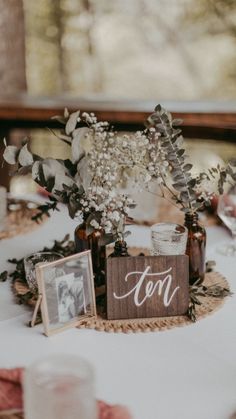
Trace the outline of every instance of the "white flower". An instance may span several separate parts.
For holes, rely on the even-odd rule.
[[[98,222],[94,219],[90,222],[90,225],[96,229],[100,229],[98,228],[100,227]]]
[[[116,210],[112,212],[110,216],[110,219],[115,221],[118,222],[119,222],[119,221],[121,217],[120,213]]]

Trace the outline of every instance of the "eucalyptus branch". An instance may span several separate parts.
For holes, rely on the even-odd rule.
[[[189,305],[187,313],[187,316],[191,321],[196,322],[197,320],[197,312],[196,314],[197,306],[203,305],[202,298],[211,297],[221,299],[233,295],[229,288],[222,287],[222,286],[216,283],[211,285],[207,286],[201,283],[200,279],[197,279],[194,284],[190,286],[189,291]],[[210,272],[214,269],[215,261],[208,261],[206,264],[206,272]]]
[[[174,203],[173,204],[173,200],[168,199],[164,194],[163,190],[161,186],[162,185],[158,185],[162,192],[162,194],[160,195],[154,192],[149,190],[150,189],[145,188],[145,190],[149,193],[153,195],[162,198],[160,199],[165,199],[166,201],[170,203],[175,207],[178,209],[180,208]]]
[[[189,191],[188,184],[185,174],[184,170],[182,169],[182,165],[178,155],[178,151],[174,146],[174,145],[171,140],[170,136],[166,128],[165,120],[162,117],[160,113],[159,117],[161,122],[162,122],[165,134],[165,140],[167,140],[172,151],[175,155],[175,157],[178,163],[179,169],[181,170],[185,183],[186,191],[188,195],[189,200],[188,203],[190,210],[192,210],[191,199]],[[178,198],[170,189],[167,185],[165,185],[167,188],[173,195],[177,200]],[[182,206],[184,207],[183,203],[181,201]]]
[[[208,169],[205,173],[201,173],[196,177],[192,176],[191,170],[193,166],[186,161],[185,149],[180,147],[183,140],[180,129],[174,128],[180,124],[180,120],[172,120],[171,114],[161,107],[161,105],[157,105],[153,114],[148,119],[147,124],[149,131],[147,137],[149,141],[149,145],[151,149],[154,142],[156,143],[155,155],[155,159],[149,159],[159,164],[159,176],[162,181],[163,188],[167,190],[177,204],[181,206],[182,211],[194,213],[205,206],[210,205],[210,199],[213,194],[210,190],[209,185],[204,186],[205,179],[210,180],[218,177],[217,185],[219,194],[223,194],[225,182],[229,182],[234,186],[236,181],[236,173],[234,168],[236,167],[236,159],[232,159],[227,166],[223,167],[218,166]],[[170,187],[165,178],[165,173],[169,174],[173,182]],[[151,174],[152,181],[156,179],[156,174],[154,170]],[[163,173],[163,160],[165,164]]]
[[[184,209],[184,205],[179,199],[179,198],[168,185],[166,182],[162,173],[160,173],[160,175],[163,181],[163,185],[169,192],[172,196],[175,201],[180,203],[180,204]],[[164,196],[164,192],[162,188],[163,196],[166,200],[167,199],[165,195]],[[158,186],[163,188],[162,185],[160,185]],[[174,205],[172,201],[168,201],[170,202]],[[178,207],[176,204],[175,206],[178,208]]]

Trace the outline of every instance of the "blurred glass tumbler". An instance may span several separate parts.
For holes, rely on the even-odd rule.
[[[151,226],[151,240],[152,244],[151,255],[178,255],[185,254],[187,241],[188,232],[187,228],[181,225],[172,223],[161,223]]]
[[[51,355],[42,360],[35,363],[26,369],[24,379],[24,405],[25,419],[97,419],[97,407],[95,397],[93,369],[87,361],[75,355]]]
[[[38,263],[47,262],[52,262],[62,258],[62,255],[58,253],[54,252],[39,252],[30,255],[24,258],[24,265],[26,278],[29,288],[33,293],[37,292],[38,288],[35,268]]]
[[[2,231],[6,228],[6,224],[7,206],[7,192],[5,187],[0,186],[0,231]]]

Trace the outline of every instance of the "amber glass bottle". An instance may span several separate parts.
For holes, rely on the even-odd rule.
[[[86,221],[84,220],[75,230],[74,237],[76,252],[78,252],[79,253],[89,249],[88,237],[86,233]]]
[[[202,283],[204,279],[205,269],[205,261],[206,239],[206,233],[205,228],[198,223],[198,213],[186,213],[185,218],[185,225],[188,229],[188,237],[187,244],[186,253],[189,257],[189,282],[191,286],[196,280],[200,279]]]
[[[125,257],[130,256],[127,249],[127,243],[123,240],[117,240],[115,243],[114,249],[113,253],[108,257]]]
[[[106,256],[105,245],[102,244],[101,239],[102,235],[102,231],[98,230],[94,230],[90,235],[87,235],[86,230],[86,220],[84,220],[75,230],[74,238],[75,242],[75,248],[78,253],[87,250],[91,250],[93,269],[95,280],[95,285],[98,286],[105,284],[105,262]]]

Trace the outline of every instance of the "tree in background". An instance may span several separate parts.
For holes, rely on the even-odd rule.
[[[24,22],[23,5],[22,0],[0,0],[0,58],[0,87],[1,95],[25,91],[26,89],[25,54]]]
[[[1,96],[25,92],[27,88],[26,81],[25,54],[25,44],[24,21],[23,5],[22,0],[0,0],[0,91]],[[8,180],[6,168],[2,166],[2,161],[3,141],[0,141],[0,184],[8,186]],[[12,133],[10,134],[2,127],[0,127],[0,140],[1,140],[8,135],[8,141],[12,141]]]
[[[235,74],[235,42],[236,0],[88,0],[23,0],[25,13],[27,74],[29,92],[38,95],[71,94],[75,96],[85,96],[97,93],[115,98],[152,99],[156,98],[174,100],[233,99],[236,93],[234,80]]]
[[[226,95],[229,94],[235,97],[236,91],[236,57],[235,53],[236,43],[236,0],[199,0],[195,2],[194,7],[190,7],[186,8],[186,12],[183,19],[185,26],[192,27],[194,24],[194,32],[200,31],[202,36],[207,34],[219,39],[227,38],[231,41],[233,53],[227,55],[221,64],[220,72],[218,68],[218,79],[216,85],[218,81],[219,88],[223,87]],[[222,46],[219,43],[219,48]]]
[[[64,94],[74,92],[81,95],[98,91],[100,87],[99,70],[99,64],[96,58],[96,53],[92,37],[93,17],[93,8],[89,0],[39,0],[35,1],[29,0],[24,0],[25,19],[26,41],[27,76],[29,87],[29,91],[34,94],[43,94],[47,95],[60,94]]]

